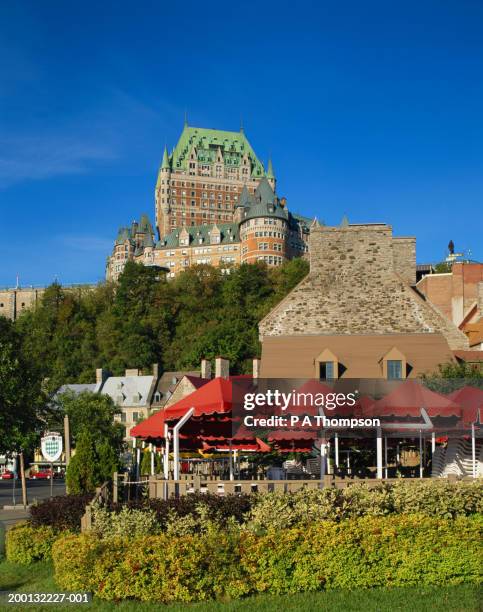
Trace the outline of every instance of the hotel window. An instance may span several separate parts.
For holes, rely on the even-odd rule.
[[[403,378],[402,373],[402,360],[387,360],[387,380],[399,380]]]
[[[332,361],[325,361],[319,363],[319,380],[335,380],[335,363]]]

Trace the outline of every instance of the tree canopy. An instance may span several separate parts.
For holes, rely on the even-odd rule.
[[[118,376],[127,368],[149,369],[153,363],[159,363],[162,369],[198,368],[201,357],[211,358],[222,353],[231,359],[233,372],[244,373],[250,370],[252,357],[259,355],[258,321],[308,273],[308,263],[302,259],[295,259],[274,270],[263,264],[246,264],[233,268],[230,275],[223,275],[220,270],[207,265],[195,266],[169,281],[155,268],[128,262],[117,284],[103,283],[89,290],[66,289],[56,283],[47,288],[38,306],[19,317],[16,326],[24,351],[35,364],[41,376],[48,379],[53,390],[66,383],[94,381],[96,368],[103,367]]]
[[[34,361],[24,358],[21,348],[23,340],[12,323],[4,317],[0,317],[0,454],[28,449],[33,445],[42,425],[41,420],[45,398],[41,389],[41,378]]]

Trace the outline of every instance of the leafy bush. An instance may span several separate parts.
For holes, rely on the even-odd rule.
[[[210,529],[204,533],[173,538],[165,534],[131,539],[118,537],[99,539],[93,534],[66,537],[54,542],[53,554],[56,581],[61,589],[90,591],[101,598],[112,600],[134,598],[144,601],[168,602],[177,601],[185,602],[221,598],[235,598],[254,593],[291,593],[325,589],[385,586],[480,584],[482,517],[443,519],[419,515],[401,516],[367,516],[341,521],[324,521],[311,526],[279,530],[272,529],[262,536],[236,529],[221,531]]]
[[[245,516],[258,497],[244,494],[240,495],[231,494],[224,496],[196,493],[166,500],[156,499],[146,499],[129,502],[123,505],[110,504],[110,509],[114,512],[120,512],[123,507],[131,509],[153,511],[162,530],[166,529],[171,516],[184,517],[191,516],[197,519],[199,515],[200,504],[205,510],[205,518],[222,526],[234,519],[237,523],[241,523],[245,520]]]
[[[450,517],[464,516],[483,512],[483,485],[478,481],[469,482],[459,481],[452,483],[442,479],[428,482],[416,480],[410,483],[396,483],[393,487],[392,492],[394,511],[398,513],[422,513],[429,516]]]
[[[161,529],[160,525],[153,510],[145,509],[143,510],[124,507],[118,512],[111,512],[105,507],[96,504],[93,510],[93,531],[97,536],[105,538],[122,537],[137,537],[149,535],[154,535],[160,533]]]
[[[28,565],[36,561],[48,559],[51,557],[52,546],[57,536],[55,530],[49,526],[34,527],[26,523],[13,526],[6,534],[6,552],[7,560],[16,563],[23,565]]]
[[[302,489],[291,494],[279,493],[259,496],[246,516],[247,526],[256,532],[272,529],[281,529],[310,524],[323,520],[337,521],[360,516],[380,516],[392,514],[413,514],[418,513],[433,517],[449,518],[474,514],[483,512],[483,486],[477,482],[465,482],[449,483],[443,480],[427,481],[403,481],[393,484],[382,483],[371,488],[363,484],[355,484],[343,489],[326,488],[319,490]]]
[[[92,494],[86,495],[74,495],[58,496],[41,502],[30,507],[30,523],[34,526],[50,526],[59,531],[63,530],[76,531],[80,530],[81,517],[84,515],[86,505],[92,500]]]

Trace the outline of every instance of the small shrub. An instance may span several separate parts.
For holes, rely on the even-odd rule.
[[[93,511],[93,532],[98,536],[104,538],[127,537],[133,538],[160,533],[161,528],[154,511],[147,509],[135,509],[124,507],[118,512],[111,512],[105,506],[95,505]]]
[[[75,495],[57,496],[34,505],[30,509],[30,521],[33,526],[50,526],[59,531],[63,530],[76,531],[80,531],[81,518],[85,512],[85,508],[92,498],[92,495]]]
[[[156,514],[157,520],[163,530],[167,527],[168,518],[174,515],[180,517],[192,516],[196,518],[199,514],[200,503],[206,510],[206,519],[217,522],[221,527],[233,520],[240,524],[244,522],[246,514],[256,499],[256,495],[236,495],[232,494],[224,496],[196,493],[166,500],[156,499],[146,499],[129,502],[123,505],[109,505],[110,509],[115,512],[120,512],[123,507],[139,510],[152,510]]]
[[[34,562],[49,559],[51,555],[52,546],[57,536],[55,530],[49,526],[34,527],[27,523],[13,526],[6,534],[6,552],[7,560],[11,562],[23,565],[28,565]]]

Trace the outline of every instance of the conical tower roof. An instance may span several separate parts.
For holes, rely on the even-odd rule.
[[[268,179],[275,179],[275,175],[274,173],[272,161],[270,156],[268,163],[268,167],[266,175]]]
[[[169,159],[167,147],[165,145],[164,149],[161,167],[161,169],[170,169]]]

